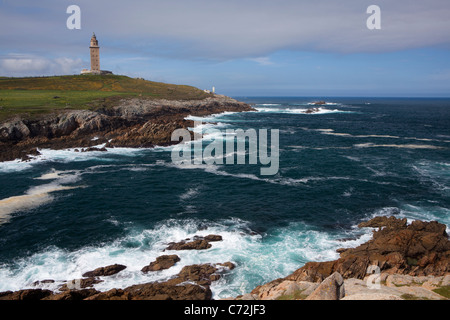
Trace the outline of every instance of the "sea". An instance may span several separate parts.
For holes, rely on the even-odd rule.
[[[33,282],[52,279],[53,283],[41,283],[37,287],[55,290],[65,281],[80,278],[84,272],[116,263],[126,265],[126,269],[93,286],[101,291],[155,281],[164,281],[177,274],[185,265],[232,262],[237,266],[212,284],[213,299],[219,299],[247,293],[259,285],[288,275],[310,261],[327,261],[339,258],[336,249],[356,247],[372,238],[372,228],[357,228],[359,223],[376,216],[392,216],[414,220],[436,220],[450,227],[450,99],[432,98],[235,97],[254,106],[255,111],[216,114],[204,117],[187,117],[203,123],[202,128],[213,128],[222,132],[233,129],[279,131],[279,169],[274,175],[261,175],[262,163],[178,163],[173,161],[173,146],[146,149],[130,148],[108,148],[107,152],[76,152],[75,148],[64,150],[41,149],[41,155],[27,162],[11,161],[0,163],[0,291],[36,288]],[[220,234],[223,239],[205,250],[164,251],[168,243],[209,234]],[[162,254],[177,254],[181,260],[174,266],[166,270],[144,274],[140,270]],[[213,139],[205,133],[202,140],[193,141],[205,149]],[[323,100],[326,104],[314,105],[317,100]],[[311,108],[319,108],[312,113],[306,111]],[[249,147],[244,153],[250,158]]]

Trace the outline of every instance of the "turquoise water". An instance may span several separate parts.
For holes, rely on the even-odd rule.
[[[336,248],[353,247],[370,239],[371,229],[357,229],[357,223],[377,215],[394,215],[410,219],[437,220],[450,226],[450,99],[326,98],[327,103],[315,114],[303,113],[316,98],[242,98],[238,100],[254,104],[257,112],[229,113],[201,118],[210,127],[224,131],[228,129],[279,129],[280,167],[275,176],[260,176],[260,164],[233,165],[227,164],[178,165],[171,161],[171,147],[148,149],[111,148],[106,152],[78,153],[71,150],[40,150],[43,155],[28,163],[8,162],[0,165],[0,291],[28,288],[36,280],[53,279],[57,282],[45,286],[53,290],[65,280],[80,278],[82,273],[97,267],[115,263],[126,264],[128,268],[95,287],[100,290],[165,279],[177,273],[185,264],[232,261],[238,266],[212,286],[214,297],[221,298],[248,292],[258,285],[289,274],[308,261],[323,261],[337,258]],[[160,255],[168,242],[211,233],[222,235],[224,240],[203,251],[178,251],[181,261],[170,270],[144,275],[139,270]]]

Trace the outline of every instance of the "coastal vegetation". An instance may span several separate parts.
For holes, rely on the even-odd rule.
[[[99,107],[106,107],[113,106],[118,100],[130,97],[139,97],[152,100],[160,99],[184,101],[204,99],[212,95],[192,86],[169,84],[144,80],[140,78],[132,78],[121,75],[69,75],[65,76],[37,77],[10,78],[6,77],[0,77],[0,122],[16,115],[25,115],[32,117],[60,110],[78,110],[82,109],[93,110]]]

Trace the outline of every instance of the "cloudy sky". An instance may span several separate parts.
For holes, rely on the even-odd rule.
[[[64,74],[77,74],[82,68],[89,68],[89,42],[92,32],[96,33],[100,45],[101,68],[116,73],[157,81],[192,85],[203,89],[215,86],[219,93],[236,96],[450,96],[450,0],[444,0],[248,0],[38,0],[0,0],[0,76],[28,76]],[[69,16],[66,12],[68,5],[78,5],[81,10],[81,30],[69,30],[65,24]],[[381,7],[381,30],[369,30],[365,24],[370,15],[366,11],[371,4]]]

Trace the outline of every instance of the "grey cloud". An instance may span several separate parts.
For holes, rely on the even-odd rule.
[[[2,46],[8,39],[13,47],[26,48],[28,38],[30,49],[36,48],[36,40],[53,45],[57,42],[84,44],[87,31],[95,31],[101,39],[108,40],[108,44],[129,53],[137,52],[155,55],[190,59],[197,58],[224,60],[238,58],[258,58],[279,50],[293,50],[347,53],[393,51],[439,45],[449,45],[450,7],[448,0],[417,1],[413,0],[349,0],[345,1],[325,0],[310,1],[290,0],[269,1],[265,0],[188,0],[170,0],[160,1],[138,0],[120,1],[98,0],[94,1],[82,0],[77,1],[82,13],[82,31],[69,31],[65,28],[66,8],[70,3],[58,2],[57,7],[51,0],[34,1],[16,0],[13,5],[22,4],[24,9],[22,14],[4,12],[0,20],[0,29],[9,24],[8,33],[2,32],[0,36]],[[366,29],[367,7],[372,4],[380,5],[382,14],[382,30],[370,30]],[[39,6],[39,13],[27,12],[27,4],[31,7]],[[66,50],[67,46],[60,45],[60,50]]]
[[[11,54],[0,58],[0,73],[12,76],[36,76],[52,74],[53,75],[70,74],[79,73],[83,64],[82,59],[74,59],[63,57],[53,59],[49,59],[44,57],[15,54]]]

